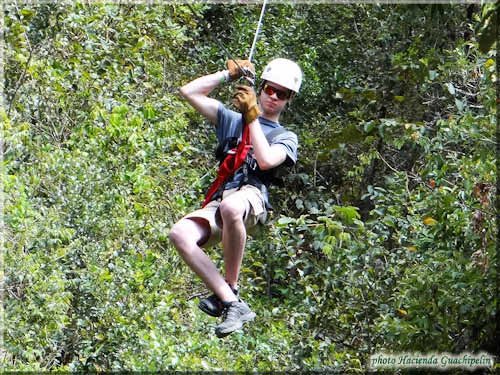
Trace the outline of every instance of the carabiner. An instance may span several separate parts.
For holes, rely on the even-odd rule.
[[[255,84],[255,73],[246,67],[244,67],[242,68],[243,72],[243,78],[253,87]]]

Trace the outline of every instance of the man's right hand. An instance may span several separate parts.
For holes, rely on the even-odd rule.
[[[227,60],[226,65],[229,72],[229,76],[232,81],[236,80],[244,75],[244,73],[241,69],[250,71],[254,76],[255,74],[255,68],[253,64],[248,60],[235,60],[229,59],[231,60]]]

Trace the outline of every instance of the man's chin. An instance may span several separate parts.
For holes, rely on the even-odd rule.
[[[278,107],[274,105],[267,105],[262,108],[264,112],[270,115],[276,115],[280,113],[280,111]]]

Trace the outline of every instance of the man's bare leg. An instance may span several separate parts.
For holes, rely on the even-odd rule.
[[[207,223],[203,220],[182,219],[173,226],[170,233],[170,239],[184,260],[188,265],[221,300],[227,302],[237,301],[238,300],[220,273],[215,265],[198,244],[201,241],[207,238],[210,230]]]
[[[246,208],[245,202],[235,196],[229,196],[222,201],[220,207],[220,212],[223,224],[222,233],[222,242],[226,276],[226,281],[233,289],[237,289],[237,285],[246,243],[246,230],[243,219]]]

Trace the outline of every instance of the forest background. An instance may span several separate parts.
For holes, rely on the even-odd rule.
[[[277,56],[295,59],[305,72],[302,90],[285,114],[282,122],[299,135],[300,162],[272,193],[275,210],[268,225],[249,240],[241,276],[241,295],[259,315],[253,324],[221,341],[212,334],[216,321],[196,309],[197,297],[205,292],[203,284],[186,267],[167,239],[170,226],[184,214],[199,206],[215,171],[213,128],[180,97],[178,88],[195,77],[223,69],[227,57],[210,35],[220,39],[235,58],[247,57],[260,11],[260,4],[192,4],[196,15],[184,4],[155,2],[151,4],[7,1],[3,6],[3,100],[0,115],[2,126],[2,265],[3,320],[0,362],[3,370],[258,370],[327,370],[366,372],[370,354],[381,352],[486,352],[499,355],[499,331],[495,323],[497,301],[496,206],[496,165],[498,4],[341,4],[269,3],[254,58],[258,75],[268,60]],[[226,84],[213,94],[228,105],[234,86]],[[208,253],[222,267],[219,247]]]

